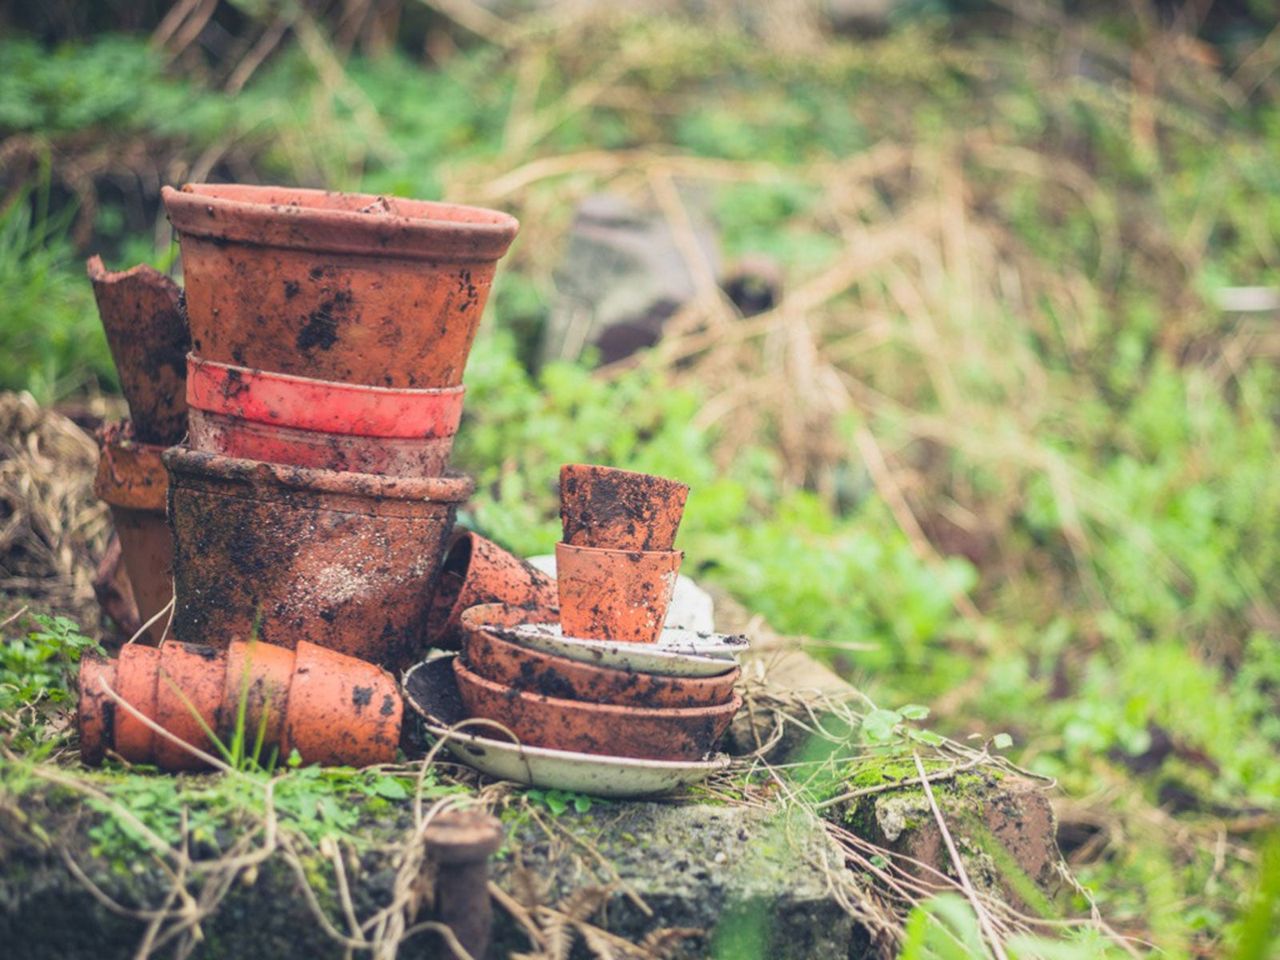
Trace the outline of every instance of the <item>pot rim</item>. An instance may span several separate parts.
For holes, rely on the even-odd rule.
[[[164,512],[166,508],[166,495],[168,475],[162,460],[166,445],[144,443],[134,439],[132,421],[126,419],[105,424],[99,431],[99,458],[95,476],[94,491],[96,496],[110,506],[138,510]]]
[[[454,668],[459,678],[491,693],[536,704],[540,708],[547,708],[569,712],[591,714],[602,720],[617,720],[650,719],[678,723],[725,715],[733,716],[744,703],[742,696],[735,690],[730,699],[723,704],[706,707],[680,708],[648,708],[578,701],[531,693],[491,681],[472,671],[459,659],[454,659]]]
[[[475,489],[473,477],[459,473],[433,477],[399,477],[295,466],[238,458],[180,447],[172,447],[164,451],[162,459],[175,481],[181,476],[213,478],[255,486],[266,486],[371,499],[460,503],[468,499]]]
[[[645,559],[669,558],[674,556],[683,559],[683,551],[678,549],[658,550],[644,550],[624,548],[596,547],[572,544],[564,541],[558,541],[554,547],[558,553],[562,548],[568,552],[578,552],[589,555],[597,555],[600,559],[604,559],[605,555],[629,555],[636,554]],[[559,574],[559,564],[557,564],[557,574]]]
[[[186,183],[179,189],[164,185],[161,198],[176,231],[187,236],[228,240],[259,246],[419,260],[478,262],[495,261],[503,256],[519,230],[519,222],[512,215],[483,207],[374,195],[282,186],[202,183]],[[381,203],[388,211],[384,216],[358,212],[359,208]]]
[[[351,436],[415,439],[453,437],[461,420],[465,390],[463,385],[439,388],[396,388],[326,380],[234,365],[201,358],[193,352],[187,355],[186,399],[189,406],[202,412],[226,415],[256,423]]]
[[[669,487],[683,487],[686,491],[690,489],[689,485],[679,480],[658,475],[600,464],[582,463],[568,463],[561,466],[561,473],[579,471],[597,473],[607,473],[617,475],[624,479],[636,481],[641,480]]]

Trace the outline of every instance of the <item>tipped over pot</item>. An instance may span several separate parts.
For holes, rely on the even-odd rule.
[[[99,460],[94,487],[96,495],[109,506],[140,623],[147,623],[168,605],[173,595],[173,539],[166,517],[168,475],[161,458],[165,447],[135,441],[130,422],[108,424],[99,433]],[[164,631],[164,618],[158,618],[147,630],[152,643],[158,643]]]
[[[218,758],[239,732],[252,745],[262,730],[263,764],[273,750],[281,761],[296,748],[304,762],[361,766],[394,761],[404,707],[393,677],[374,665],[304,642],[294,651],[265,644],[232,643],[224,652],[205,645],[168,642],[157,648],[127,644],[115,660],[88,656],[81,662],[78,718],[81,758],[87,764],[97,764],[110,749],[131,763],[152,763],[168,771],[208,769],[209,764],[183,744]],[[168,734],[164,736],[116,701],[107,688]]]
[[[649,551],[592,548],[560,543],[555,546],[562,632],[569,637],[655,644],[660,636],[671,601],[683,556],[682,551]]]
[[[672,549],[689,490],[688,486],[677,481],[652,475],[595,465],[571,464],[562,466],[560,474],[560,499],[564,542],[576,546],[645,551],[668,551]]]
[[[518,231],[518,222],[508,214],[481,208],[377,196],[271,186],[188,184],[180,190],[164,187],[162,199],[180,241],[193,349],[201,357],[223,363],[333,381],[401,388],[434,388],[458,386],[497,266]]]
[[[292,467],[175,448],[163,454],[170,475],[170,515],[175,533],[174,579],[176,596],[174,635],[224,648],[230,641],[255,639],[290,647],[309,641],[396,670],[405,668],[420,653],[431,591],[457,508],[475,489],[470,477],[457,476],[404,478]]]
[[[447,548],[435,588],[427,623],[427,641],[431,646],[443,649],[459,649],[463,635],[462,616],[469,608],[482,604],[508,604],[520,610],[525,622],[550,622],[557,619],[558,593],[555,579],[475,532],[459,529],[454,534]]]

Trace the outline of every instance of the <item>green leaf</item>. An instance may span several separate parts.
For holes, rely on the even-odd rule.
[[[898,712],[906,719],[917,720],[922,720],[927,718],[930,712],[928,707],[917,704],[909,704],[900,708]]]
[[[405,799],[410,795],[399,779],[392,777],[381,777],[373,782],[373,792],[382,797],[393,800],[400,800]]]
[[[895,711],[878,708],[866,716],[862,723],[862,731],[865,738],[874,743],[884,743],[894,738],[897,728],[903,719],[901,714]]]
[[[992,739],[992,745],[997,749],[1007,749],[1013,745],[1013,738],[1007,733],[1002,732],[995,735]]]

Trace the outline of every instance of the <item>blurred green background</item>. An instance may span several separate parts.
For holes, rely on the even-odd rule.
[[[1280,811],[1280,430],[1280,35],[1272,2],[1087,4],[906,0],[860,20],[838,3],[553,4],[391,1],[18,2],[0,11],[0,386],[57,406],[116,389],[82,264],[95,251],[117,270],[143,260],[176,271],[178,254],[157,199],[161,185],[192,180],[270,181],[487,204],[516,213],[524,228],[504,266],[467,373],[468,405],[456,457],[481,483],[470,522],[517,551],[548,553],[557,537],[555,474],[563,461],[597,461],[680,477],[693,486],[681,538],[688,572],[728,589],[780,631],[799,635],[882,705],[927,701],[937,730],[1014,735],[1013,759],[1062,781],[1060,841],[1112,924],[1175,956],[1266,956],[1275,895],[1246,921],[1263,873],[1260,846]],[[540,364],[538,351],[577,203],[606,191],[678,227],[694,214],[714,227],[727,262],[762,257],[781,277],[776,309],[744,320],[714,287],[700,286],[652,350],[597,370],[591,358]]]

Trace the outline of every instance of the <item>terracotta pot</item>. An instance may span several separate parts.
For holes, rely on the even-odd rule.
[[[431,590],[458,505],[470,495],[475,484],[467,477],[397,478],[269,464],[172,447],[163,456],[170,473],[170,513],[175,533],[175,635],[224,648],[230,641],[256,638],[290,648],[306,640],[397,670],[409,665],[420,651]]]
[[[190,337],[178,285],[149,266],[143,264],[124,272],[108,272],[98,256],[87,260],[87,272],[94,290],[99,312],[137,437],[141,442],[168,445],[181,441],[187,429],[184,381],[186,374],[185,357],[190,348]]]
[[[454,668],[460,696],[469,716],[493,720],[509,728],[523,744],[602,755],[665,760],[697,760],[710,752],[743,702],[736,694],[729,703],[711,707],[680,709],[645,708],[588,703],[527,693],[484,679],[455,659]]]
[[[560,474],[561,513],[565,543],[581,546],[631,550],[664,551],[672,549],[689,490],[688,486],[677,481],[651,475],[596,465],[571,464],[562,466]]]
[[[469,607],[500,602],[520,608],[524,622],[555,622],[558,614],[558,594],[555,579],[478,534],[459,529],[452,538],[445,554],[427,622],[427,640],[430,645],[442,649],[458,649],[462,641],[461,616]]]
[[[394,761],[404,708],[393,678],[377,666],[303,642],[293,651],[269,645],[233,643],[225,652],[201,645],[166,642],[160,649],[126,644],[118,661],[86,657],[81,663],[79,719],[81,757],[87,764],[99,763],[109,746],[132,763],[151,763],[170,771],[205,769],[203,760],[147,726],[117,705],[101,687],[102,679],[123,699],[168,732],[200,750],[216,755],[217,748],[207,733],[213,731],[229,746],[244,702],[246,742],[251,746],[257,736],[259,719],[266,716],[264,746],[282,758],[295,748],[307,763],[362,765]]]
[[[731,697],[741,670],[736,667],[718,676],[682,678],[598,666],[557,656],[522,645],[503,635],[502,629],[530,621],[522,608],[497,604],[470,607],[461,617],[465,632],[463,655],[467,667],[485,679],[522,691],[565,699],[639,707],[675,708],[708,707],[726,703]]]
[[[115,693],[145,716],[153,719],[156,715],[156,692],[160,649],[133,643],[122,647],[115,668]],[[125,759],[134,763],[149,763],[153,759],[155,734],[152,729],[128,711],[116,705],[114,712],[113,741],[116,752]]]
[[[296,664],[287,702],[284,740],[289,749],[296,749],[309,762],[363,766],[394,761],[400,735],[403,707],[396,682],[390,674],[370,663],[306,642],[299,642],[296,652]]]
[[[99,436],[99,461],[95,482],[95,494],[109,506],[140,622],[145,623],[167,606],[173,595],[173,540],[166,518],[167,473],[161,458],[163,447],[133,441],[129,422],[105,426]],[[164,630],[166,618],[161,617],[147,630],[151,643],[159,643]]]
[[[127,640],[137,633],[141,626],[131,584],[124,563],[118,534],[113,533],[97,568],[91,585],[100,608],[113,624],[115,633],[122,640]]]
[[[518,230],[518,221],[502,212],[449,204],[271,186],[188,184],[180,191],[165,186],[161,195],[180,240],[193,348],[199,356],[224,363],[334,381],[394,387],[451,387],[459,384],[499,258],[503,256]]]
[[[187,394],[190,424],[189,446],[193,449],[247,459],[325,469],[409,476],[435,476],[445,472],[462,411],[464,387],[436,389],[395,389],[324,381],[216,363],[188,356]]]
[[[683,555],[680,551],[631,551],[583,547],[560,543],[555,546],[562,629],[565,635],[578,638],[654,644],[658,640],[670,604]]]

